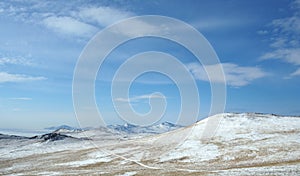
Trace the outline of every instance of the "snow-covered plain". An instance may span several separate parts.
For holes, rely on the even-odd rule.
[[[288,117],[266,114],[244,113],[240,114],[226,113],[210,117],[191,126],[181,128],[168,132],[164,130],[156,132],[152,129],[166,129],[166,126],[151,128],[148,136],[146,131],[133,126],[134,130],[130,133],[117,130],[122,128],[116,126],[109,129],[100,128],[83,131],[69,131],[63,130],[56,133],[69,136],[58,140],[46,140],[40,136],[33,139],[25,138],[0,139],[0,175],[300,175],[300,117]],[[221,118],[220,123],[212,138],[203,140],[202,135],[208,121],[214,118]],[[135,131],[143,131],[142,135]]]

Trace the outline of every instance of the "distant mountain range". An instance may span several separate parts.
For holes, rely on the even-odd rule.
[[[149,126],[138,126],[126,123],[127,124],[121,125],[109,125],[108,128],[113,130],[114,131],[131,134],[158,134],[163,133],[177,129],[183,126],[173,124],[169,122],[164,122],[162,123],[157,125]]]
[[[85,137],[75,135],[84,131],[85,135],[88,133],[96,134],[100,133],[104,133],[112,135],[116,133],[135,135],[134,134],[148,135],[155,134],[159,134],[174,130],[179,128],[183,126],[173,124],[169,122],[163,122],[163,123],[156,125],[143,127],[130,124],[127,123],[123,125],[110,125],[106,127],[108,128],[88,128],[84,129],[73,127],[66,125],[55,126],[46,128],[44,129],[46,130],[53,131],[51,132],[40,135],[36,135],[31,137],[28,137],[16,135],[0,134],[0,140],[3,139],[12,139],[16,140],[25,139],[35,139],[45,141],[54,141],[68,139],[89,139]]]
[[[147,126],[139,126],[126,123],[123,125],[108,125],[107,128],[112,132],[124,133],[133,134],[139,134],[141,133],[146,134],[144,133],[151,134],[158,134],[174,130],[179,128],[183,126],[178,125],[168,122],[164,122],[162,123],[157,125]],[[73,127],[66,125],[59,125],[61,126],[56,126],[45,128],[47,130],[56,131],[54,132],[60,133],[75,132],[93,130],[100,129],[98,128],[79,128]]]
[[[80,128],[73,127],[66,125],[62,125],[58,126],[54,126],[45,128],[47,130],[53,130],[53,131],[62,129],[67,130],[73,131],[76,130],[83,130]]]

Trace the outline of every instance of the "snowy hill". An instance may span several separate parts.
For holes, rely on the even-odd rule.
[[[177,129],[169,132],[136,138],[125,139],[105,129],[90,130],[86,131],[92,140],[62,140],[46,143],[34,142],[24,139],[14,142],[16,140],[0,140],[0,165],[1,175],[15,175],[19,174],[30,175],[70,175],[74,174],[81,175],[193,175],[300,175],[300,117],[279,116],[270,114],[242,113],[243,114],[225,113],[213,116],[198,122],[191,126]],[[202,138],[203,132],[214,119],[221,120],[211,138]],[[133,126],[125,126],[125,130],[137,128]],[[165,124],[157,127],[160,129],[171,124]],[[78,136],[83,134],[79,131]]]
[[[74,139],[74,140],[76,139],[81,140],[86,139],[88,138],[77,138],[63,134],[58,133],[54,132],[50,133],[44,134],[43,135],[30,137],[29,139],[38,139],[44,141],[55,141],[69,139]]]
[[[279,162],[288,160],[292,158],[296,159],[300,157],[300,151],[298,150],[300,147],[300,117],[283,117],[274,115],[249,113],[239,114],[228,113],[226,114],[216,115],[209,118],[217,118],[222,115],[222,120],[214,136],[208,141],[201,140],[201,135],[204,128],[205,121],[201,121],[194,125],[184,144],[160,158],[164,161],[169,160],[174,160],[182,158],[181,162],[207,161],[216,162],[223,165],[228,165],[229,163],[237,165],[243,165],[250,161],[252,163],[263,163],[267,161]],[[208,152],[203,152],[204,149]]]

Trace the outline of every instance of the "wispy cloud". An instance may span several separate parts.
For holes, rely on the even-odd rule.
[[[300,68],[298,68],[295,72],[291,73],[291,76],[300,76]]]
[[[82,37],[90,37],[96,33],[99,29],[105,27],[123,19],[133,16],[133,13],[106,6],[98,6],[96,7],[85,7],[78,10],[73,11],[69,14],[65,16],[52,16],[54,15],[48,17],[43,20],[43,24],[48,28],[56,32],[73,36]]]
[[[212,18],[208,19],[207,18],[203,19],[200,19],[196,21],[191,22],[192,25],[196,28],[201,30],[201,31],[205,30],[208,31],[215,30],[219,30],[220,28],[224,29],[225,28],[232,28],[246,24],[245,23],[245,21],[243,21],[237,18],[235,19],[226,19],[216,18]]]
[[[20,57],[10,58],[12,57],[3,57],[1,58],[0,59],[0,65],[12,64],[16,65],[20,65],[31,66],[35,64],[31,61],[31,60]]]
[[[262,78],[268,75],[268,74],[261,69],[257,67],[244,67],[231,63],[223,63],[221,65],[224,71],[226,84],[227,84],[234,87],[238,87],[245,86],[249,84],[253,81],[257,79]],[[187,66],[191,72],[192,72],[196,79],[204,81],[220,83],[224,82],[222,75],[213,74],[208,77],[204,67],[197,63],[191,63],[187,65]],[[216,70],[221,66],[216,64],[217,65],[209,65],[205,67],[208,72],[210,72],[214,73],[214,70]]]
[[[270,46],[273,50],[265,53],[259,58],[264,60],[271,59],[279,59],[284,62],[292,64],[296,66],[300,65],[300,0],[296,0],[291,3],[291,9],[294,10],[293,15],[285,18],[275,19],[268,25],[271,29],[270,28],[271,41]],[[293,72],[287,77],[299,76],[298,71]]]
[[[279,32],[296,33],[300,33],[300,20],[298,12],[297,14],[296,12],[293,16],[285,18],[277,19],[273,20],[271,24],[273,26],[278,28],[274,29],[277,30]]]
[[[118,98],[114,99],[114,101],[121,102],[136,103],[137,103],[143,100],[148,100],[152,98],[158,99],[165,98],[165,96],[158,95],[144,94],[146,95],[135,96],[131,98],[128,99],[124,98]]]
[[[257,34],[261,35],[265,35],[269,33],[267,30],[260,30],[256,32],[258,33]]]
[[[93,22],[103,27],[104,27],[116,22],[134,15],[132,12],[125,11],[118,9],[110,7],[104,6],[99,6],[97,7],[88,7],[80,9],[75,15],[82,19],[83,21],[92,22]]]
[[[145,20],[132,19],[132,20],[126,22],[126,24],[123,23],[118,25],[117,28],[114,28],[113,32],[117,34],[126,35],[124,36],[133,37],[140,36],[160,34],[164,33],[163,28],[160,28],[151,24],[150,24]],[[164,29],[167,30],[171,30],[169,29]],[[159,22],[156,23],[159,24]]]
[[[61,34],[65,34],[77,37],[90,37],[97,32],[99,28],[105,27],[118,21],[129,17],[134,15],[132,12],[117,8],[108,6],[104,6],[99,3],[88,3],[83,4],[77,1],[73,1],[69,3],[69,6],[65,6],[64,2],[38,1],[17,1],[13,3],[7,2],[0,2],[0,13],[13,17],[13,19],[26,23],[41,25],[49,29]]]
[[[22,110],[23,109],[17,108],[13,108],[12,111],[17,112]]]
[[[277,49],[271,52],[266,53],[260,57],[262,58],[260,59],[280,59],[286,62],[296,65],[300,65],[300,48],[289,48],[285,49]]]
[[[43,77],[36,77],[27,75],[19,74],[12,74],[5,72],[0,72],[0,83],[13,82],[26,82],[35,81],[44,80],[47,78]]]
[[[85,37],[89,37],[97,32],[97,28],[93,26],[79,21],[73,18],[69,17],[64,17],[50,16],[52,17],[47,17],[47,18],[43,20],[43,24],[48,28],[55,31],[56,32],[63,34],[74,36]]]

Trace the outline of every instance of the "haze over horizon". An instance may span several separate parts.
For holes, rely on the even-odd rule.
[[[181,20],[192,26],[204,35],[217,53],[226,77],[227,91],[225,112],[253,112],[289,115],[300,115],[300,95],[299,91],[300,79],[300,0],[262,1],[241,1],[237,0],[225,1],[195,1],[189,0],[184,2],[178,1],[169,2],[165,0],[149,1],[57,1],[13,0],[0,2],[0,96],[0,128],[41,129],[47,127],[65,124],[72,126],[78,126],[74,111],[72,99],[72,85],[74,69],[81,52],[93,36],[106,27],[126,18],[144,15],[161,15]],[[130,88],[129,99],[122,97],[112,100],[111,93],[111,81],[116,71],[125,60],[139,53],[147,51],[158,51],[171,54],[186,66],[194,77],[198,86],[201,103],[199,119],[207,116],[211,100],[210,83],[203,68],[192,53],[177,43],[168,40],[152,37],[146,37],[132,40],[121,45],[111,52],[99,69],[96,81],[96,92],[95,97],[99,108],[107,124],[124,124],[114,110],[113,101],[124,102],[130,102],[133,108],[140,113],[146,113],[150,110],[148,99],[153,92],[160,92],[164,94],[167,102],[166,112],[160,122],[168,121],[174,123],[180,111],[180,95],[174,82],[165,76],[157,73],[147,73],[137,78]],[[218,77],[211,77],[210,82],[218,83]],[[160,64],[167,65],[163,60]]]

